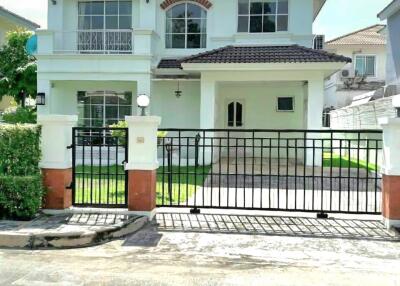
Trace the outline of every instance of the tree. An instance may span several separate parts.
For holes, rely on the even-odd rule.
[[[32,36],[32,33],[28,31],[19,29],[8,33],[6,39],[6,44],[0,48],[0,99],[6,95],[11,96],[24,107],[26,95],[34,98],[36,97],[37,89],[37,66],[35,57],[27,54],[25,48],[27,40]]]

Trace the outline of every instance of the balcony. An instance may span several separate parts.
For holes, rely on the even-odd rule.
[[[55,40],[54,53],[69,53],[92,54],[129,54],[133,53],[133,30],[77,30],[79,31],[55,33]]]
[[[153,38],[157,36],[152,30],[135,29],[119,30],[86,30],[64,31],[39,30],[36,32],[38,36],[38,55],[53,54],[72,54],[83,55],[87,54],[102,55],[100,54],[109,55],[152,55],[155,41]]]
[[[65,31],[39,30],[36,31],[38,39],[38,47],[36,56],[38,60],[38,76],[43,77],[66,80],[97,79],[101,78],[105,80],[121,80],[125,78],[133,79],[132,74],[148,74],[157,61],[156,52],[157,44],[160,41],[158,35],[151,30],[141,29],[129,30],[87,30]]]

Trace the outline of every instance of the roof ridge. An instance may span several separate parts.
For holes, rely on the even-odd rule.
[[[352,35],[354,35],[361,32],[371,29],[375,27],[381,26],[382,27],[386,27],[386,25],[382,24],[376,24],[369,26],[349,33],[348,33],[338,37],[326,42],[326,44],[329,44],[342,39]]]
[[[181,63],[187,60],[191,60],[195,59],[204,55],[211,55],[221,51],[229,49],[235,47],[232,45],[229,45],[215,49],[207,51],[193,55],[185,57],[184,57],[179,60]]]

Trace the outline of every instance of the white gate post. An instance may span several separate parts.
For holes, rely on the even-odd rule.
[[[72,206],[72,191],[68,188],[71,184],[72,180],[72,152],[66,148],[72,144],[72,128],[78,123],[78,116],[60,115],[42,115],[38,117],[38,122],[41,126],[41,140],[42,158],[40,163],[40,167],[42,171],[44,185],[48,191],[45,200],[44,208],[49,209],[64,209]]]
[[[381,118],[379,122],[383,129],[383,162],[382,171],[383,177],[382,200],[382,212],[387,228],[396,227],[400,227],[400,95],[393,97],[393,105],[397,108],[399,117],[397,118]]]

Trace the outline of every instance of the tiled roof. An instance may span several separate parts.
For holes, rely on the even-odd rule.
[[[296,45],[290,45],[288,46],[228,46],[184,58],[179,61],[182,63],[310,63],[333,62],[351,62],[351,59],[346,57],[320,50],[316,50]]]
[[[31,29],[35,29],[40,28],[40,25],[37,24],[23,17],[12,12],[1,6],[0,7],[0,16],[3,16],[10,17],[16,21],[23,23],[23,24]]]
[[[386,45],[386,40],[384,36],[380,32],[386,25],[375,25],[342,36],[327,42],[326,45]]]
[[[351,59],[346,57],[320,50],[316,50],[296,45],[292,45],[288,46],[228,46],[195,55],[180,59],[162,59],[157,68],[181,68],[181,63],[265,63],[311,63],[334,62],[351,62]]]
[[[177,59],[162,59],[159,63],[157,67],[157,68],[162,69],[177,69],[181,68],[181,65],[179,60]]]

